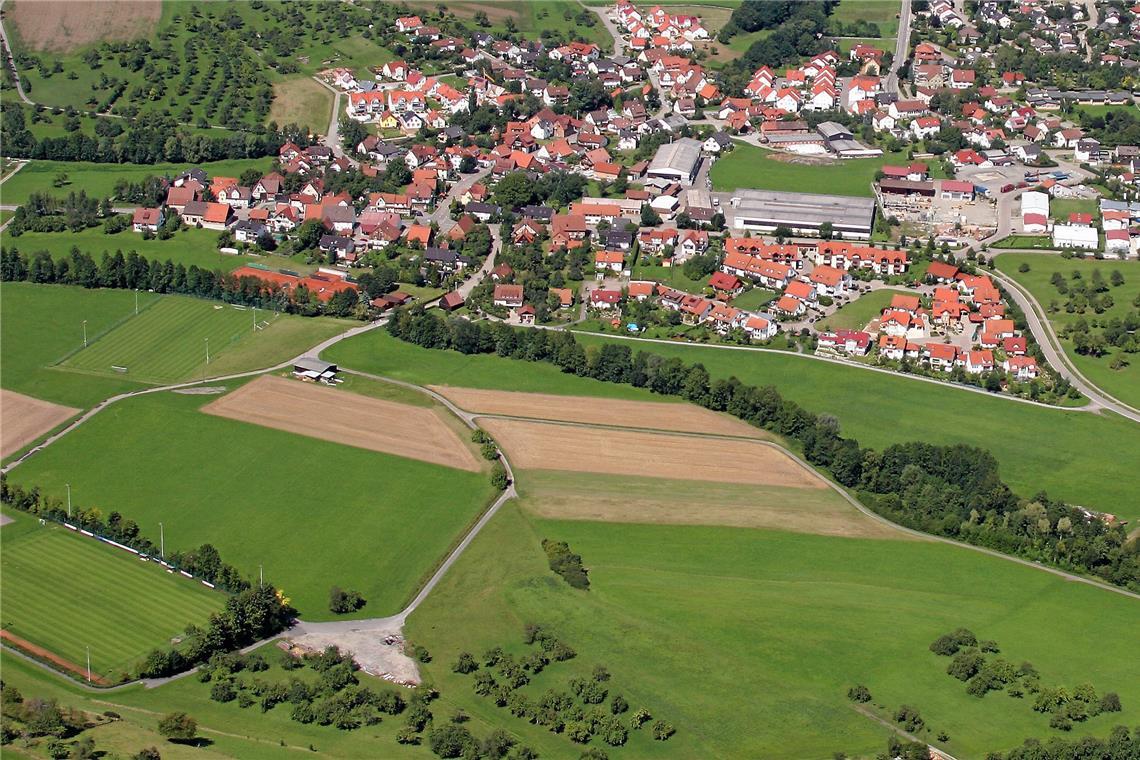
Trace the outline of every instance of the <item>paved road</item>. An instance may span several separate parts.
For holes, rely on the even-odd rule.
[[[2,40],[5,51],[5,59],[4,64],[8,66],[13,74],[16,84],[18,95],[25,104],[32,105],[36,105],[26,94],[22,86],[20,75],[15,62],[12,52],[12,48],[2,20],[0,20],[0,40]]]
[[[621,31],[609,14],[612,5],[600,6],[588,6],[579,0],[579,5],[596,14],[601,20],[607,31],[613,39],[613,44],[612,55],[617,56],[622,54],[624,49],[624,42]]]
[[[899,24],[894,55],[890,72],[886,78],[885,87],[886,92],[897,94],[899,89],[899,80],[898,71],[903,65],[909,53],[910,25],[912,16],[912,0],[901,0],[901,5],[899,17]]]

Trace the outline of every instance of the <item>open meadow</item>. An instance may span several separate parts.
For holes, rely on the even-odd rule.
[[[26,232],[16,238],[5,234],[3,241],[5,246],[15,248],[30,258],[41,251],[46,251],[57,261],[67,258],[73,247],[91,256],[96,263],[100,262],[104,253],[112,255],[118,251],[127,256],[132,250],[154,264],[168,261],[188,267],[194,265],[204,269],[228,271],[253,263],[267,263],[278,266],[286,265],[293,270],[309,269],[281,257],[222,254],[218,249],[219,232],[213,230],[190,228],[184,228],[165,241],[154,237],[145,240],[140,234],[128,231],[112,235],[106,234],[100,226],[78,232]]]
[[[0,342],[3,346],[3,369],[0,380],[4,388],[49,401],[73,407],[87,407],[106,397],[139,388],[139,384],[124,377],[85,377],[55,369],[53,365],[83,346],[83,320],[87,321],[88,337],[93,338],[107,332],[134,313],[136,293],[119,290],[89,290],[77,287],[5,282],[0,288]],[[139,293],[139,307],[148,305],[159,297],[149,293]]]
[[[1104,323],[1140,312],[1140,261],[1126,261],[1066,259],[1059,256],[1007,253],[997,257],[996,264],[999,270],[1027,288],[1043,309],[1053,328],[1057,333],[1081,319],[1091,326],[1091,333],[1099,334]],[[1134,407],[1140,408],[1140,355],[1127,353],[1120,347],[1107,345],[1105,354],[1099,357],[1077,353],[1072,338],[1058,337],[1066,354],[1082,374],[1109,394]],[[1066,289],[1075,283],[1074,274],[1078,274],[1085,282],[1092,283],[1093,273],[1099,271],[1108,289],[1107,293],[1112,299],[1112,306],[1098,314],[1090,307],[1082,314],[1069,311],[1065,306],[1070,297],[1050,281],[1057,272],[1064,278]],[[1120,285],[1111,285],[1112,272],[1119,272],[1124,278]],[[1024,264],[1030,268],[1027,272],[1018,271]],[[1113,367],[1118,360],[1124,364]]]
[[[810,359],[790,354],[622,341],[633,349],[704,364],[713,378],[735,376],[746,383],[775,386],[782,394],[813,412],[834,414],[846,435],[856,437],[862,445],[880,449],[891,444],[919,440],[935,443],[964,443],[989,449],[999,461],[1004,479],[1026,497],[1044,489],[1054,496],[1136,520],[1140,514],[1132,486],[1119,476],[1120,462],[1140,459],[1140,441],[1135,424],[1116,416],[1038,407],[967,391]],[[645,390],[567,375],[551,364],[521,362],[488,355],[464,356],[456,352],[423,349],[397,340],[378,330],[341,342],[323,356],[344,366],[419,383],[640,400],[665,400]],[[578,334],[578,341],[594,347],[612,338]],[[1100,455],[1103,450],[1114,451],[1112,458]]]
[[[714,190],[730,192],[739,189],[760,189],[870,197],[875,174],[883,165],[905,161],[905,154],[899,153],[886,154],[882,157],[842,160],[781,153],[738,142],[734,150],[714,163],[709,173]]]
[[[526,493],[527,473],[522,473],[523,500],[502,510],[408,622],[409,637],[429,648],[435,659],[423,669],[444,694],[472,716],[472,725],[504,723],[545,757],[576,757],[567,739],[533,726],[471,692],[471,678],[450,671],[460,651],[479,653],[498,645],[517,657],[529,651],[521,642],[524,624],[540,623],[579,652],[576,659],[546,668],[524,691],[534,698],[601,663],[613,674],[610,690],[678,727],[676,736],[661,744],[638,732],[613,757],[751,757],[818,758],[840,751],[863,757],[882,750],[889,730],[853,709],[845,694],[856,682],[867,685],[877,705],[892,713],[903,702],[917,708],[933,731],[923,737],[962,758],[1017,746],[1025,737],[1061,735],[1029,703],[999,693],[976,699],[945,673],[946,661],[930,653],[928,644],[942,633],[963,625],[998,642],[1009,660],[1033,662],[1044,683],[1070,686],[1088,681],[1100,692],[1118,690],[1126,712],[1098,717],[1076,727],[1074,733],[1103,735],[1115,724],[1133,725],[1140,714],[1140,673],[1124,631],[1135,618],[1136,601],[967,550],[926,542],[848,538],[736,528],[639,525],[539,518],[543,505]],[[565,540],[589,570],[590,590],[575,591],[548,570],[541,539]],[[1096,639],[1103,647],[1071,647],[1066,636]],[[936,741],[938,731],[949,733],[950,741]]]
[[[267,367],[296,356],[305,349],[349,327],[350,323],[333,319],[299,317],[182,296],[163,296],[103,335],[91,336],[88,345],[67,358],[59,365],[60,369],[109,376],[120,376],[147,383],[166,384]]]
[[[145,535],[153,539],[163,521],[167,551],[192,549],[207,541],[215,545],[224,559],[248,577],[256,577],[261,565],[267,579],[282,588],[307,620],[330,619],[326,598],[332,584],[360,591],[368,602],[358,615],[370,617],[395,613],[408,599],[465,526],[486,506],[492,493],[487,475],[380,453],[202,413],[200,408],[218,397],[167,392],[120,401],[18,467],[9,476],[13,483],[41,486],[47,495],[62,497],[69,482],[76,504],[117,511],[139,523]]]
[[[85,191],[89,197],[101,198],[112,196],[116,182],[122,179],[137,183],[149,176],[174,176],[194,166],[200,167],[211,176],[227,176],[238,177],[244,171],[250,169],[269,171],[273,159],[261,158],[188,164],[117,164],[34,160],[0,185],[0,202],[6,205],[19,205],[24,203],[31,192],[43,192],[56,196],[65,196],[70,192]],[[59,187],[54,185],[60,175],[66,175],[66,182]]]
[[[280,125],[294,123],[304,127],[314,134],[323,134],[328,129],[334,101],[334,94],[326,87],[308,76],[300,76],[282,80],[274,84],[274,98],[268,119]]]
[[[135,556],[51,523],[44,527],[31,515],[12,511],[14,521],[0,529],[4,547],[0,562],[4,607],[0,617],[4,630],[86,669],[86,647],[90,647],[92,674],[115,680],[152,649],[169,644],[172,637],[180,635],[188,623],[204,624],[210,614],[223,608],[226,594],[208,589],[177,574],[171,574],[156,563],[141,563]]]
[[[912,291],[885,289],[879,289],[863,295],[837,309],[834,313],[816,325],[816,330],[826,330],[845,329],[862,330],[872,321],[878,318],[891,301],[894,296],[899,294],[912,296],[916,294]]]

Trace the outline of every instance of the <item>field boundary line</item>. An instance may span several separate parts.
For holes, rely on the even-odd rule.
[[[152,308],[165,298],[165,294],[154,294],[158,296],[139,308],[138,312],[133,312],[117,320],[88,339],[87,343],[69,351],[62,357],[47,366],[51,368],[56,368],[75,355],[91,346],[118,328]]]

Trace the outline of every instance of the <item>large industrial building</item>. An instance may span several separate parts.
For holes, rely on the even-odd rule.
[[[735,230],[770,233],[779,227],[785,227],[796,235],[817,236],[823,223],[830,223],[833,232],[841,234],[844,239],[870,239],[876,206],[874,198],[869,198],[747,189],[738,189],[732,194],[730,223]]]
[[[647,178],[677,182],[686,187],[691,185],[697,174],[701,159],[702,143],[692,138],[682,138],[673,142],[661,145],[658,149],[647,171]]]

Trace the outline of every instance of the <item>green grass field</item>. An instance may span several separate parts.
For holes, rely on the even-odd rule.
[[[1024,737],[1057,735],[1027,702],[994,693],[979,701],[945,673],[946,661],[931,654],[926,646],[942,632],[962,625],[999,642],[1009,659],[1032,661],[1045,682],[1070,685],[1090,680],[1099,690],[1119,690],[1127,713],[1090,720],[1076,731],[1104,735],[1114,723],[1134,723],[1140,712],[1140,671],[1121,627],[1135,617],[1135,602],[1105,591],[1065,582],[1038,571],[957,548],[926,543],[820,537],[760,530],[613,524],[543,520],[530,516],[524,504],[503,509],[409,621],[408,636],[428,647],[435,659],[425,668],[448,700],[456,699],[475,721],[499,721],[520,734],[545,757],[575,757],[566,739],[532,727],[471,693],[470,678],[450,672],[460,650],[478,654],[497,644],[516,654],[526,651],[519,638],[525,622],[546,624],[580,653],[577,659],[545,670],[527,688],[537,694],[601,663],[613,673],[612,690],[677,726],[678,734],[663,745],[635,732],[619,757],[748,757],[823,758],[841,750],[863,758],[882,749],[888,731],[852,709],[844,694],[854,682],[868,685],[876,702],[892,710],[903,702],[917,707],[930,725],[951,735],[944,747],[961,758],[1018,745]],[[547,569],[539,544],[543,537],[566,541],[590,569],[590,591],[573,591]],[[1104,647],[1070,647],[1054,625],[1059,618]]]
[[[898,29],[898,21],[897,16],[900,10],[899,5],[889,0],[841,0],[832,12],[831,18],[845,24],[850,24],[861,20],[877,24],[883,37],[896,37]]]
[[[60,366],[65,369],[112,376],[121,375],[142,382],[161,384],[224,374],[240,369],[256,369],[290,357],[347,327],[347,323],[330,319],[313,320],[186,297],[168,296],[161,299],[65,360]]]
[[[280,81],[274,85],[274,99],[268,119],[279,124],[295,123],[305,127],[315,134],[324,134],[328,129],[334,101],[334,94],[322,84],[306,76],[300,76]]]
[[[764,308],[777,297],[777,292],[760,287],[754,287],[732,299],[731,305],[738,308],[746,310],[760,310]]]
[[[1044,489],[1054,496],[1137,520],[1140,513],[1131,485],[1120,477],[1120,462],[1140,459],[1140,441],[1135,424],[1117,416],[1037,407],[957,389],[784,354],[730,350],[699,346],[631,343],[631,347],[703,364],[714,378],[735,375],[746,383],[775,385],[783,394],[811,411],[836,415],[845,434],[856,437],[862,445],[877,448],[917,439],[938,443],[965,443],[990,449],[1001,465],[1003,477],[1026,497]],[[323,356],[345,366],[416,382],[563,394],[663,400],[643,390],[565,375],[552,365],[523,363],[487,355],[465,357],[455,352],[421,349],[376,331],[341,342]],[[594,346],[608,338],[579,333],[580,342]],[[1115,453],[1109,458],[1098,453],[1106,449]]]
[[[221,303],[180,296],[159,296],[148,292],[137,293],[140,314],[135,315],[135,292],[23,283],[4,283],[0,300],[4,370],[0,378],[5,388],[70,406],[86,407],[110,396],[142,387],[140,383],[170,382],[200,378],[205,365],[205,337],[211,337],[210,377],[269,367],[294,356],[353,324],[342,320],[281,315],[274,319],[272,313],[259,311],[259,320],[272,319],[270,326],[253,333],[253,310],[239,310]],[[112,365],[128,366],[128,373],[114,372]],[[84,320],[89,346],[83,349]]]
[[[685,276],[682,266],[670,267],[636,264],[631,271],[631,280],[651,280],[686,292],[700,294],[708,285],[708,277],[694,280]]]
[[[895,295],[916,295],[911,291],[888,289],[883,289],[870,292],[842,306],[832,315],[817,325],[817,330],[852,329],[864,329],[869,322],[879,317],[883,309],[887,307]]]
[[[14,512],[15,522],[2,527],[4,549],[0,563],[4,606],[1,616],[4,629],[80,665],[86,665],[86,647],[90,646],[92,673],[115,679],[153,648],[169,644],[170,638],[181,634],[187,623],[205,624],[209,614],[223,607],[225,596],[178,575],[171,575],[155,563],[143,563],[128,553],[74,533],[58,525],[41,526],[31,515]]]
[[[991,244],[990,247],[1000,249],[1031,249],[1038,248],[1048,250],[1053,250],[1052,237],[1044,235],[1010,235]]]
[[[91,197],[103,198],[111,195],[115,184],[120,179],[137,182],[148,176],[174,175],[192,167],[188,164],[156,164],[152,165],[43,161],[33,161],[0,186],[0,202],[6,205],[18,205],[24,203],[31,192],[44,192],[57,196],[65,196],[68,192],[83,190]],[[212,176],[239,176],[242,171],[253,168],[268,171],[272,164],[272,159],[264,158],[200,163],[199,166]],[[53,186],[54,179],[61,173],[67,174],[70,183],[58,188]]]
[[[819,159],[786,155],[739,142],[734,150],[714,163],[710,172],[714,190],[727,191],[746,188],[808,192],[871,197],[871,186],[875,173],[881,166],[905,161],[905,153],[891,153],[880,157],[818,163]]]
[[[12,482],[42,486],[52,496],[62,496],[67,482],[77,504],[117,510],[140,524],[146,534],[157,533],[158,521],[164,522],[167,550],[186,549],[212,542],[227,561],[252,578],[262,564],[266,577],[283,589],[306,619],[328,619],[327,594],[333,584],[360,591],[369,602],[357,616],[378,616],[397,612],[460,532],[486,504],[492,491],[486,474],[466,472],[292,434],[201,413],[198,408],[217,397],[161,393],[118,402],[12,472]]]
[[[0,382],[5,388],[70,406],[86,407],[115,394],[140,388],[139,384],[124,377],[89,377],[50,368],[68,354],[82,348],[82,322],[86,319],[89,338],[99,336],[133,314],[136,293],[116,290],[88,290],[80,287],[37,285],[26,283],[4,283],[0,288],[0,340],[3,346],[3,370],[0,374]],[[140,307],[159,298],[153,294],[139,293]]]
[[[73,246],[92,256],[97,264],[105,253],[113,255],[118,250],[127,255],[131,250],[153,262],[171,261],[186,266],[195,265],[201,268],[229,271],[254,262],[267,262],[271,265],[285,265],[294,270],[306,268],[284,258],[276,257],[221,254],[218,249],[219,232],[205,229],[185,228],[166,240],[160,240],[156,237],[148,240],[134,232],[126,231],[113,235],[106,234],[100,226],[78,232],[27,232],[17,237],[4,235],[4,245],[14,247],[29,257],[41,251],[47,251],[56,260],[68,257]]]
[[[1113,297],[1113,306],[1098,316],[1091,308],[1083,315],[1087,322],[1120,318],[1137,309],[1132,302],[1140,296],[1140,263],[1135,261],[1081,260],[1031,254],[1006,253],[996,259],[998,269],[1027,288],[1041,306],[1056,332],[1083,316],[1066,312],[1064,306],[1069,297],[1060,293],[1050,281],[1053,274],[1058,271],[1071,283],[1071,274],[1078,271],[1088,282],[1094,270],[1099,270],[1107,283],[1113,270],[1121,272],[1126,280],[1120,287],[1110,287],[1109,295]],[[1062,346],[1079,371],[1095,384],[1127,404],[1140,408],[1140,358],[1110,345],[1105,356],[1095,357],[1077,354],[1070,339],[1061,339]],[[1121,369],[1112,369],[1111,365],[1118,356],[1128,364]],[[1017,271],[1020,264],[1028,264],[1031,270],[1024,273]]]
[[[1094,199],[1050,199],[1049,217],[1067,224],[1071,213],[1091,213],[1094,219],[1099,219],[1099,202]]]

